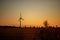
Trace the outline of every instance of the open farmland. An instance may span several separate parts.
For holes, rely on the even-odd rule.
[[[0,27],[0,40],[60,40],[60,27],[54,28],[54,27],[42,28],[44,27],[39,28],[31,27],[25,27],[21,28],[15,27],[5,27],[7,28],[3,27]]]

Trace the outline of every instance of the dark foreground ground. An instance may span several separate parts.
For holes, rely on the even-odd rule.
[[[27,27],[22,28],[14,27],[9,27],[11,26],[7,27],[9,26],[2,27],[4,26],[0,26],[0,40],[60,40],[60,27],[55,28],[53,27],[44,28],[40,27],[42,28],[38,28],[32,27],[34,28],[29,27],[31,28]]]

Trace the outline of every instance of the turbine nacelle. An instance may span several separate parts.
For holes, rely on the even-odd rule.
[[[25,20],[23,18],[19,18],[19,20]]]

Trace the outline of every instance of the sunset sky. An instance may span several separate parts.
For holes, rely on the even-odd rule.
[[[22,20],[22,25],[31,26],[29,25],[34,26],[42,26],[44,21],[47,20],[50,26],[51,25],[55,25],[53,26],[57,25],[60,26],[60,1],[58,0],[0,0],[0,25],[6,25],[10,26],[8,25],[13,26],[19,26],[19,21],[20,13],[21,11],[22,17],[24,20]]]

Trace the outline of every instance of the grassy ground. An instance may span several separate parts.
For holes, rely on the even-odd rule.
[[[34,28],[25,27],[21,28],[15,27],[11,28],[13,27],[5,27],[7,28],[3,27],[0,27],[0,40],[60,40],[60,27],[54,28],[51,27],[47,28],[35,28],[33,27]]]

